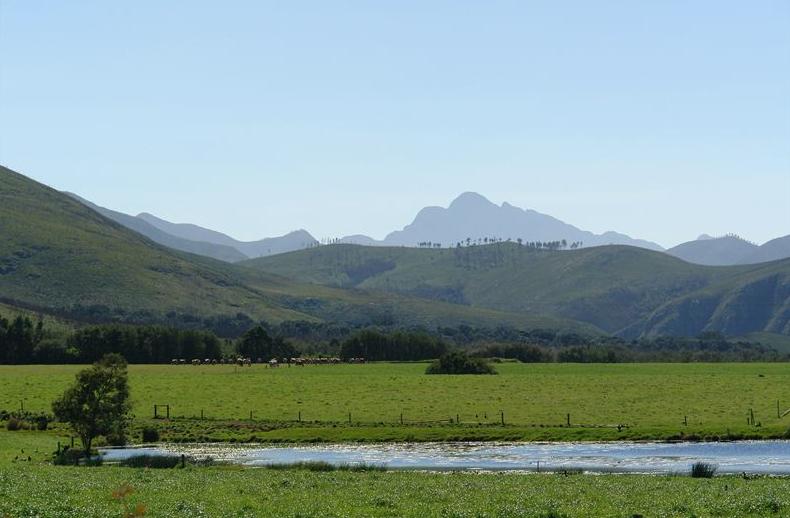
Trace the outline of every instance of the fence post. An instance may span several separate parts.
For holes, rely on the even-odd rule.
[[[456,414],[456,424],[460,424],[460,421],[459,414]]]
[[[154,418],[156,419],[158,417],[157,414],[157,405],[155,404],[153,405],[154,409]]]
[[[504,425],[505,425],[504,415],[504,411],[501,410],[500,412],[501,416],[501,424]]]
[[[170,419],[170,404],[166,405],[166,415],[167,419]]]
[[[348,422],[350,426],[351,423],[351,412],[349,412],[348,415]]]
[[[301,422],[301,411],[299,411],[298,414],[298,422]]]
[[[686,426],[688,425],[687,420],[687,416],[684,416],[684,425]]]
[[[566,418],[567,426],[569,427],[571,426],[570,413],[567,413]]]
[[[777,413],[777,419],[781,418],[780,411],[780,403],[778,399],[776,403]]]
[[[403,414],[401,411],[400,418],[400,424],[403,425]]]
[[[250,410],[250,420],[253,420],[253,412],[254,411]]]
[[[205,410],[201,409],[201,420],[205,419],[204,418],[204,411]]]

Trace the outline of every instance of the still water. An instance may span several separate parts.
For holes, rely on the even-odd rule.
[[[627,442],[569,443],[412,443],[275,446],[211,444],[167,444],[130,448],[110,448],[101,450],[105,460],[110,462],[136,455],[185,455],[200,458],[210,457],[217,461],[250,466],[260,466],[308,461],[321,461],[336,465],[351,464],[372,464],[394,469],[438,470],[499,470],[560,471],[570,469],[592,472],[647,473],[686,473],[693,463],[700,461],[716,464],[719,473],[779,474],[790,475],[790,441],[738,441],[717,443],[631,443]]]

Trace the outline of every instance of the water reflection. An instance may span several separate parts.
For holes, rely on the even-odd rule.
[[[790,474],[790,441],[740,441],[717,443],[489,443],[413,443],[313,445],[278,447],[274,446],[211,444],[163,445],[149,447],[102,450],[106,461],[113,461],[140,454],[162,455],[167,454],[184,454],[197,457],[211,457],[218,461],[250,466],[311,461],[321,461],[333,464],[370,464],[386,466],[391,469],[455,470],[500,470],[559,471],[569,469],[579,469],[590,472],[659,473],[687,472],[694,462],[701,461],[717,464],[719,473]]]

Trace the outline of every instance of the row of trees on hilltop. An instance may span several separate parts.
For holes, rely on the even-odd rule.
[[[583,247],[583,241],[576,241],[569,243],[566,239],[550,241],[526,241],[521,238],[513,239],[509,237],[505,239],[497,237],[486,237],[474,239],[467,237],[465,240],[456,242],[456,248],[484,245],[506,242],[514,242],[520,246],[524,246],[528,248],[537,249],[553,250],[570,249],[575,249]]]
[[[499,237],[484,237],[474,239],[469,237],[464,240],[456,242],[455,248],[478,246],[482,246],[492,244],[505,242],[509,243],[514,242],[520,246],[524,246],[531,249],[556,250],[581,248],[583,245],[583,241],[578,241],[568,242],[566,239],[549,241],[527,241],[521,238],[513,239],[509,237],[504,239]],[[416,244],[420,248],[442,248],[442,242],[423,241]]]

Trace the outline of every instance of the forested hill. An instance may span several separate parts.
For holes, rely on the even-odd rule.
[[[356,324],[424,325],[429,326],[462,324],[591,329],[583,324],[537,315],[504,312],[447,303],[439,304],[418,298],[340,289],[299,283],[278,276],[167,248],[107,218],[68,196],[0,166],[0,300],[21,307],[94,321],[157,322],[176,313],[186,319],[220,316],[233,319],[243,313],[243,322],[263,320],[273,323],[285,321],[333,321]]]
[[[465,246],[448,249],[427,249],[333,245],[243,262],[245,266],[303,281],[327,285],[382,290],[503,311],[556,316],[587,322],[607,331],[630,337],[666,334],[694,335],[709,329],[735,335],[761,331],[790,335],[790,260],[746,266],[712,267],[690,264],[662,253],[629,246],[609,246],[557,251],[539,250],[514,243],[498,243],[484,246]]]

